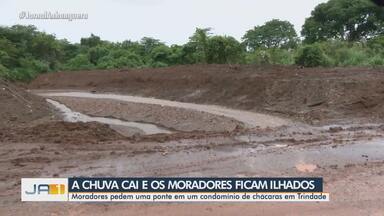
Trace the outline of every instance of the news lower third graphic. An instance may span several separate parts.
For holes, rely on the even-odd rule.
[[[90,202],[326,202],[330,200],[330,194],[323,192],[323,178],[45,178],[23,178],[21,181],[21,197],[22,201]]]

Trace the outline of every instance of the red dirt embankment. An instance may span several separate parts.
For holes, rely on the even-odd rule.
[[[12,128],[12,127],[30,123],[45,117],[48,117],[53,114],[43,98],[33,95],[17,87],[10,83],[0,79],[0,128],[7,127]]]
[[[77,144],[80,142],[92,143],[109,141],[123,139],[122,136],[107,126],[95,122],[89,123],[68,123],[59,121],[53,109],[48,105],[44,99],[29,93],[23,89],[18,87],[6,81],[0,79],[0,142],[30,142],[72,143]]]
[[[213,65],[191,65],[154,69],[96,71],[66,72],[45,74],[40,76],[28,86],[32,89],[72,89],[111,92],[119,92],[127,94],[161,98],[189,102],[223,105],[229,107],[241,109],[272,113],[293,117],[312,123],[326,123],[349,119],[382,120],[384,116],[384,69],[352,68],[340,68],[332,69],[328,68],[302,69],[294,67],[272,66],[263,66]]]

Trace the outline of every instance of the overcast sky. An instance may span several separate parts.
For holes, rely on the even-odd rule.
[[[169,44],[184,44],[197,27],[213,27],[213,34],[230,35],[240,40],[246,31],[269,20],[276,18],[289,21],[294,24],[297,31],[299,31],[305,19],[316,5],[328,0],[231,0],[105,0],[5,0],[0,0],[0,24],[9,26],[16,24],[31,24],[48,33],[53,33],[59,38],[65,38],[73,42],[79,42],[81,37],[86,37],[93,33],[105,40],[116,41],[122,41],[126,39],[138,40],[145,36],[153,37]],[[64,13],[88,13],[87,20],[41,20],[20,19],[19,14],[23,12],[42,13],[46,11]]]

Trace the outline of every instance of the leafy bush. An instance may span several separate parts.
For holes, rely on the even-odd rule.
[[[384,53],[384,36],[379,36],[381,37],[374,38],[368,41],[367,43],[368,47],[376,52]]]
[[[102,69],[111,69],[115,68],[114,60],[111,56],[107,55],[109,56],[105,56],[100,59],[99,60],[97,64],[97,68]]]
[[[101,46],[97,46],[89,49],[88,53],[90,61],[93,64],[97,64],[99,60],[100,59],[105,56],[107,56],[109,54],[109,50],[105,47]]]
[[[166,63],[170,62],[170,57],[172,54],[172,52],[170,48],[164,45],[163,46],[159,46],[153,49],[150,54],[152,62],[162,62]]]
[[[0,65],[0,78],[9,78],[9,72],[8,68],[7,68],[1,64]]]
[[[19,60],[20,67],[23,68],[27,68],[37,73],[45,73],[49,71],[49,64],[46,62],[45,62],[31,58],[23,58]]]
[[[324,53],[322,49],[318,45],[314,44],[315,45],[307,45],[303,47],[299,50],[298,54],[295,59],[295,63],[298,65],[306,67],[310,67],[327,66],[329,65],[329,61],[327,57]]]
[[[114,60],[114,64],[115,68],[137,68],[141,66],[142,66],[142,62],[140,60],[136,55],[132,54],[133,55],[122,56]]]
[[[363,50],[355,49],[351,48],[351,49],[344,50],[345,59],[344,61],[340,61],[337,63],[341,66],[357,66],[366,65],[369,59],[369,57],[365,51]]]
[[[214,36],[210,38],[207,40],[206,57],[207,63],[215,63],[219,64],[232,63],[243,63],[244,59],[243,53],[245,49],[235,38],[227,36]]]
[[[169,65],[163,62],[152,62],[150,66],[156,68],[162,67],[166,67],[169,66]]]
[[[24,68],[16,68],[9,71],[8,79],[12,80],[29,81],[33,79],[37,76],[38,73],[30,69]]]
[[[269,52],[270,60],[271,64],[278,65],[290,65],[294,64],[294,52],[293,50],[281,49],[270,49]]]
[[[65,69],[70,70],[88,70],[94,68],[94,65],[89,61],[89,57],[87,55],[83,54],[78,54],[78,55],[68,61],[68,62],[64,67]]]
[[[49,67],[48,63],[31,58],[20,58],[19,61],[20,66],[9,71],[8,74],[8,78],[12,80],[14,80],[29,81],[33,79],[40,73],[44,73],[49,71]]]
[[[103,69],[124,68],[138,68],[143,66],[144,64],[141,59],[141,57],[129,51],[122,50],[118,50],[116,51],[110,53],[110,54],[99,59],[97,63],[97,68]]]
[[[257,65],[271,64],[271,57],[268,51],[266,50],[257,50],[246,54],[246,63],[249,64],[259,64]]]
[[[10,56],[9,56],[7,52],[0,50],[0,64],[6,65],[10,65],[11,60],[12,61]]]
[[[375,56],[368,61],[368,65],[373,66],[383,66],[384,64],[384,56],[378,55]]]

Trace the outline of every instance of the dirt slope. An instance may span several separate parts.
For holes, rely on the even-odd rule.
[[[8,82],[4,81],[0,79],[0,128],[6,127],[10,128],[22,124],[26,124],[40,119],[45,117],[49,117],[52,113],[49,107],[45,102],[43,98],[30,94]]]
[[[44,98],[32,94],[6,81],[0,79],[0,143],[5,142],[25,142],[27,139],[29,142],[54,143],[72,143],[76,144],[83,143],[95,143],[123,139],[122,136],[107,126],[97,123],[67,123],[60,120],[58,113],[53,110],[46,102]]]
[[[86,123],[72,123],[66,122],[56,121],[54,122],[48,122],[39,124],[35,126],[27,127],[7,128],[0,131],[0,142],[24,142],[27,140],[33,143],[55,143],[72,144],[95,143],[102,142],[119,140],[125,138],[113,130],[108,126],[94,122]]]
[[[328,69],[302,69],[294,67],[270,66],[240,66],[218,65],[194,65],[155,69],[67,72],[46,74],[39,77],[28,86],[33,89],[77,89],[98,91],[119,92],[127,94],[154,97],[189,102],[215,104],[241,109],[273,113],[294,117],[313,123],[335,121],[342,119],[360,119],[367,118],[371,120],[382,120],[384,116],[384,69],[352,68]]]

